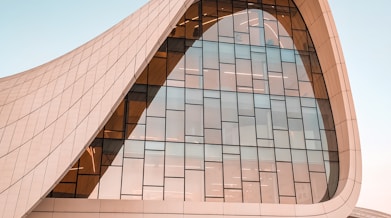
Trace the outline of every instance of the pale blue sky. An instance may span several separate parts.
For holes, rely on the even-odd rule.
[[[363,184],[358,206],[379,210],[391,214],[390,204],[391,200],[391,146],[389,142],[391,133],[391,116],[389,110],[391,106],[391,84],[391,73],[388,67],[390,61],[391,42],[389,38],[391,33],[391,14],[389,10],[391,6],[391,0],[374,0],[370,2],[359,0],[329,0],[330,4],[338,30],[346,61],[359,124],[363,161]],[[106,1],[100,0],[61,0],[55,1],[47,0],[24,1],[20,0],[0,0],[0,77],[6,76],[32,68],[51,60],[70,51],[95,37],[112,26],[148,1],[144,0],[133,1],[125,0]]]

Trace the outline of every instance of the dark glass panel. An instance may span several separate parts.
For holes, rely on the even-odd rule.
[[[216,0],[206,0],[202,2],[202,12],[204,16],[209,16],[216,17],[217,15],[217,4]]]
[[[76,198],[88,198],[92,192],[96,187],[99,181],[99,176],[89,175],[79,175],[78,177],[76,194]]]
[[[321,129],[332,130],[336,129],[335,128],[330,104],[328,100],[319,99],[318,101],[317,99],[318,107],[318,114],[322,115],[319,118],[319,122]]]

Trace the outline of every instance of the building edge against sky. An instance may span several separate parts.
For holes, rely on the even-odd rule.
[[[2,79],[0,93],[1,99],[0,135],[2,135],[0,150],[3,180],[0,185],[0,207],[3,217],[21,216],[32,209],[47,193],[91,142],[114,111],[135,80],[140,74],[180,17],[194,1],[167,1],[152,1],[129,17],[87,44],[53,61],[29,71]],[[275,205],[261,204],[240,206],[248,215],[279,216],[318,216],[345,217],[350,214],[357,201],[361,179],[361,156],[356,119],[345,65],[338,37],[327,1],[300,1],[295,1],[306,23],[315,45],[323,72],[334,116],[339,147],[340,167],[340,180],[336,196],[329,201],[313,205]],[[203,213],[210,214],[241,215],[232,209],[236,204],[220,203],[208,207],[211,211],[198,210],[197,203],[185,202],[183,206],[171,213],[184,214]],[[167,208],[160,210],[156,205],[168,205],[168,202],[152,202],[139,202],[140,207],[134,211],[148,213],[165,213]],[[117,204],[117,201],[88,200],[91,208],[81,208],[79,212],[103,211],[102,204]],[[200,208],[208,209],[204,202]],[[35,128],[25,128],[25,126],[35,126]],[[53,202],[67,201],[57,199]],[[119,46],[119,50],[112,50]]]

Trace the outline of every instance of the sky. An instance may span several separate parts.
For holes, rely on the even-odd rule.
[[[362,0],[329,0],[330,5],[338,31],[346,62],[356,110],[360,134],[363,164],[363,179],[360,197],[357,206],[377,210],[391,214],[391,147],[389,135],[391,135],[391,116],[389,110],[391,106],[391,71],[389,70],[391,45],[391,14],[389,10],[391,6],[391,0],[374,0],[370,2]],[[45,63],[62,55],[78,47],[108,29],[147,2],[146,0],[117,0],[108,2],[101,0],[37,0],[33,1],[13,0],[0,0],[0,78],[20,72]]]

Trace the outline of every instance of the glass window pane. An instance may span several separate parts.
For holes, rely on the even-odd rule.
[[[204,169],[204,153],[203,144],[190,144],[186,143],[185,154],[186,154],[185,163],[186,169]]]
[[[168,177],[184,177],[184,154],[185,156],[184,149],[184,144],[182,143],[171,143],[167,142],[166,144],[165,157],[165,176]]]
[[[270,109],[255,109],[256,115],[256,123],[257,137],[260,138],[271,139],[273,138],[272,125],[272,121]]]
[[[289,118],[301,118],[301,114],[300,99],[297,97],[286,97],[286,100],[287,114]]]
[[[220,85],[219,72],[218,70],[206,69],[204,69],[204,89],[220,90]]]
[[[323,129],[329,130],[333,130],[335,129],[334,124],[333,117],[329,100],[317,99],[318,114],[322,116],[319,116],[319,120],[320,128]]]
[[[250,60],[246,60],[238,59],[237,58],[236,65],[237,84],[239,86],[249,87],[252,87],[252,79],[251,64]]]
[[[224,174],[224,188],[241,188],[241,172],[240,161],[240,157],[241,156],[237,155],[224,154],[223,156]]]
[[[165,143],[164,142],[156,141],[146,141],[145,144],[145,149],[148,150],[157,150],[164,151],[165,147]]]
[[[202,104],[203,102],[203,90],[197,89],[187,89],[185,90],[186,94],[186,103],[195,104]]]
[[[125,140],[124,157],[140,158],[144,158],[144,141],[129,140]]]
[[[307,151],[308,157],[309,169],[310,171],[325,172],[323,156],[322,151],[315,151],[309,150]]]
[[[232,91],[236,91],[236,74],[235,65],[229,64],[221,64],[220,67],[220,76],[221,86],[221,90]]]
[[[296,56],[296,62],[297,76],[299,81],[306,81],[308,82],[312,80],[312,77],[310,63],[310,57],[304,54],[299,54],[297,55]]]
[[[223,197],[223,176],[222,163],[206,162],[205,165],[205,182],[206,188],[205,186],[206,196],[209,197]]]
[[[235,53],[234,44],[226,43],[219,43],[219,59],[221,63],[235,63]]]
[[[122,173],[122,185],[121,194],[125,194],[140,195],[142,194],[143,174],[144,165],[144,161],[143,159],[139,159],[125,158],[124,161],[124,165]]]
[[[180,110],[184,110],[184,88],[171,87],[167,87],[167,109]]]
[[[222,134],[220,129],[205,129],[205,143],[214,144],[221,144],[221,134]]]
[[[306,148],[310,150],[322,150],[322,148],[321,141],[319,140],[306,140]]]
[[[260,191],[260,183],[258,182],[243,182],[243,202],[248,203],[260,203],[261,201],[260,196],[261,198]]]
[[[218,30],[217,19],[214,17],[209,17],[210,14],[208,12],[207,15],[202,17],[203,23],[203,32],[204,30],[203,36],[202,36],[204,40],[214,41],[218,41]],[[205,5],[204,2],[203,5]],[[205,11],[204,12],[205,14]]]
[[[261,188],[261,195],[262,203],[279,203],[278,189],[277,182],[277,177],[276,173],[265,172],[261,172],[260,174]]]
[[[164,200],[184,201],[184,178],[165,178],[164,191]]]
[[[149,64],[148,69],[148,75],[147,80],[148,78],[148,84],[151,85],[160,87],[164,82],[167,76],[167,71],[166,73],[167,68],[166,63],[166,58],[163,58],[157,57],[155,55]]]
[[[234,30],[238,32],[248,32],[248,19],[247,10],[244,10],[234,14]]]
[[[257,152],[257,148],[255,147],[241,147],[241,158],[242,176],[242,180],[245,181],[259,181],[258,157]]]
[[[295,183],[296,193],[296,198],[297,204],[312,204],[312,195],[310,194],[311,192],[311,187],[310,183]]]
[[[188,105],[187,103],[186,108],[186,122],[185,120],[186,126],[186,135],[201,136],[203,136],[203,107],[200,105]]]
[[[218,44],[217,42],[213,42],[203,41],[203,59],[204,67],[206,68],[217,69],[219,68],[218,49]]]
[[[311,171],[310,175],[311,181],[311,187],[313,199],[314,202],[319,202],[324,201],[329,199],[327,187],[327,183],[325,173],[312,173]]]
[[[298,83],[296,69],[296,65],[293,63],[284,63],[286,62],[282,63],[283,70],[284,86],[286,89],[290,89],[297,90],[298,88]]]
[[[309,179],[309,171],[308,164],[307,155],[305,150],[293,150],[292,148],[292,157],[293,167],[294,177],[296,182],[310,182]]]
[[[280,204],[296,204],[296,199],[297,198],[293,197],[280,196]]]
[[[263,12],[262,10],[254,9],[250,9],[248,10],[249,22],[249,26],[255,26],[262,27],[263,25]]]
[[[280,53],[279,49],[273,48],[267,48],[266,52],[267,54],[267,58],[268,62],[267,63],[269,72],[270,71],[276,72],[280,72],[282,71],[281,66],[281,60]]]
[[[240,189],[225,189],[224,191],[225,195],[224,193],[225,198],[225,202],[242,202],[242,190]]]
[[[168,52],[167,63],[167,68],[168,72],[167,79],[170,80],[179,80],[183,81],[185,73],[184,72],[184,63],[185,59],[184,57],[184,53],[180,52]],[[184,42],[183,45],[184,47]]]
[[[282,73],[279,73],[269,72],[269,80],[270,94],[275,95],[284,95],[283,74],[282,76]]]
[[[266,54],[262,53],[254,52],[251,53],[252,58],[251,60],[252,66],[252,70],[254,79],[260,79],[267,80],[268,78],[267,73],[267,69]]]
[[[240,146],[234,145],[235,146],[229,145],[224,145],[223,148],[223,153],[226,154],[240,154]]]
[[[259,170],[262,171],[271,171],[275,172],[276,170],[276,164],[274,152],[274,148],[258,148],[259,167]]]
[[[222,147],[221,145],[217,145],[205,144],[205,161],[212,161],[221,162],[222,160]]]
[[[137,84],[132,87],[133,90],[136,87],[140,87],[142,88],[141,92],[132,92],[132,90],[128,96],[128,103],[127,122],[130,123],[134,123],[145,124],[146,106],[147,94],[147,89],[145,85],[137,85]]]
[[[269,46],[279,46],[278,32],[277,23],[276,21],[266,20],[264,20],[265,32],[265,37],[266,45]]]
[[[249,33],[234,32],[236,33],[234,33],[235,37],[235,43],[238,44],[243,44],[248,45],[250,44],[249,37]]]
[[[275,149],[276,157],[276,161],[286,161],[290,162],[291,160],[291,156],[290,149]]]
[[[250,46],[246,45],[235,44],[235,57],[237,58],[246,59],[250,59]]]
[[[281,49],[281,60],[285,62],[295,62],[295,59],[294,50],[286,49]]]
[[[256,136],[255,121],[254,117],[250,117],[240,116],[239,119],[239,123],[240,141],[240,145],[243,145],[256,146]]]
[[[279,193],[280,195],[289,196],[295,196],[294,184],[293,179],[292,165],[291,163],[287,163],[277,162],[277,170],[279,189]]]
[[[88,198],[92,192],[97,189],[96,186],[99,185],[99,180],[100,180],[99,176],[91,175],[78,175],[77,185],[76,192],[76,197]],[[73,197],[74,191],[74,186],[64,186],[68,183],[61,183],[62,184],[62,190],[56,190],[59,192],[64,190],[64,189],[69,192],[67,193]],[[107,166],[103,168],[107,169]],[[106,192],[109,190],[103,190]]]
[[[121,178],[122,171],[122,167],[112,166],[102,166],[102,171],[105,172],[101,177],[99,181],[99,199],[120,199]]]
[[[186,66],[185,70],[186,74],[202,75],[202,50],[201,48],[191,47],[186,51],[185,60]]]
[[[222,122],[222,128],[223,144],[234,145],[239,145],[239,140],[238,127],[238,123],[224,122]]]
[[[164,170],[164,151],[145,150],[145,157],[144,170],[145,168],[144,175],[144,185],[163,186]]]
[[[131,139],[144,140],[145,138],[145,129],[146,125],[138,124],[128,124],[127,127],[127,132],[125,136],[125,139]]]
[[[313,74],[313,87],[315,94],[315,98],[323,99],[327,99],[328,97],[327,91],[324,79],[322,74]]]
[[[270,108],[270,96],[268,95],[258,94],[254,94],[255,107],[260,108]]]
[[[218,22],[219,36],[222,36],[233,37],[233,16],[231,14],[227,14],[225,17]]]
[[[203,88],[202,84],[203,86],[203,80],[202,76],[196,75],[186,75],[186,80],[185,78],[186,82],[185,81],[187,89],[188,88],[192,88],[201,89]]]
[[[239,115],[254,116],[254,103],[253,94],[245,93],[238,93],[238,101],[239,111]]]
[[[288,131],[274,130],[274,141],[275,147],[282,148],[289,148],[290,146],[289,140]]]
[[[184,111],[175,111],[167,110],[166,127],[166,140],[169,141],[178,141],[183,142],[184,140]]]
[[[148,86],[148,103],[149,103],[147,111],[147,116],[152,116],[163,117],[165,116],[166,100],[166,88],[164,87],[152,86]]]
[[[222,117],[222,121],[238,121],[237,101],[236,93],[232,92],[221,92],[221,99]]]
[[[185,201],[195,201],[197,202],[204,201],[204,171],[190,170],[186,170],[185,175]]]
[[[158,187],[144,186],[143,189],[143,200],[163,200],[163,187]]]
[[[254,27],[250,27],[250,44],[252,45],[261,46],[265,46],[264,28]]]
[[[298,148],[305,149],[304,135],[303,124],[301,119],[288,119],[289,127],[289,135],[291,148]]]
[[[297,30],[293,30],[293,39],[295,43],[294,42],[296,50],[306,51],[308,50],[307,33],[306,31]]]
[[[153,140],[164,141],[165,139],[165,130],[164,132],[165,126],[165,119],[163,118],[151,117],[147,117],[146,135],[146,139],[149,140]]]
[[[313,89],[312,84],[311,82],[299,82],[299,86],[300,94],[301,97],[308,97],[313,98],[315,97]]]
[[[320,134],[319,129],[317,112],[315,108],[302,108],[303,115],[303,119],[305,136],[306,139],[320,139]]]
[[[215,128],[220,129],[221,127],[220,101],[219,99],[205,98],[204,101],[204,106],[205,114],[204,112],[205,120],[205,128]]]
[[[337,140],[336,135],[334,131],[329,131],[321,130],[321,138],[322,142],[323,150],[336,151],[338,150]]]
[[[285,102],[283,101],[272,100],[271,103],[272,109],[273,127],[275,129],[283,129],[287,130],[288,129],[287,122],[287,117],[286,113]]]

